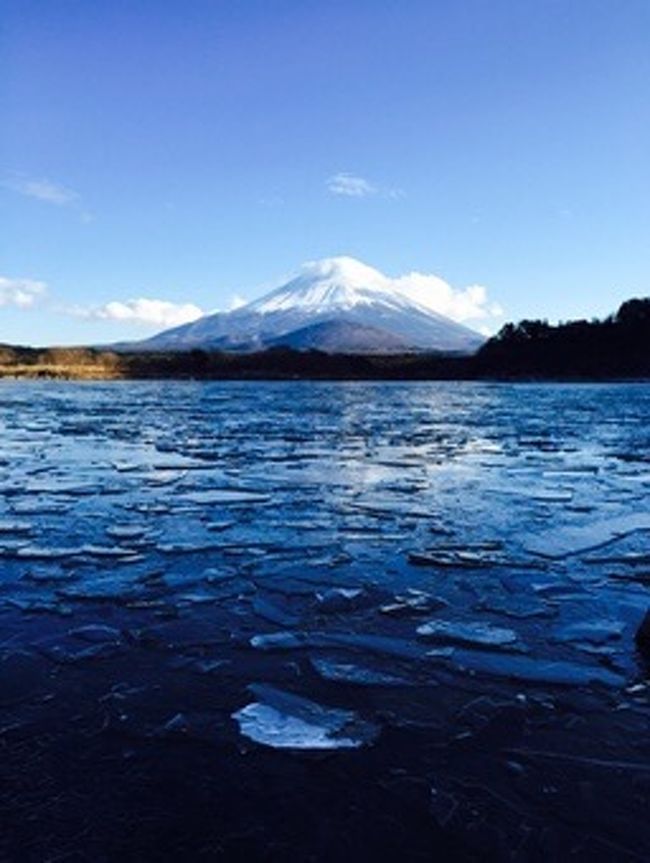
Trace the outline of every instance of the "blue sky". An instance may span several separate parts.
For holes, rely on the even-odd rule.
[[[485,286],[488,301],[469,326],[495,328],[506,318],[536,317],[563,318],[606,314],[629,296],[650,294],[650,3],[645,0],[287,0],[0,0],[0,109],[0,341],[40,344],[89,342],[146,336],[185,316],[229,307],[237,296],[252,299],[312,258],[350,254],[390,275],[437,274],[459,292],[472,285]]]

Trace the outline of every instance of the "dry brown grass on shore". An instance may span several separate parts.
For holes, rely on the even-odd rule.
[[[101,366],[77,365],[56,365],[45,363],[34,364],[0,365],[0,378],[9,379],[36,379],[89,380],[100,380],[121,379],[127,376],[119,368],[113,369]]]
[[[111,352],[102,352],[81,348],[22,349],[23,348],[0,347],[0,378],[44,378],[94,380],[114,379],[126,376],[124,362],[120,356]]]

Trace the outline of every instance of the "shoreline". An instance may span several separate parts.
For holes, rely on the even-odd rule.
[[[430,383],[435,382],[460,383],[533,384],[650,384],[650,376],[609,376],[605,375],[591,376],[565,375],[485,375],[465,376],[377,374],[345,374],[278,372],[259,370],[244,372],[201,374],[185,372],[137,374],[121,373],[108,373],[93,369],[80,371],[61,367],[38,367],[0,368],[0,381],[115,382],[177,381],[182,382],[217,382],[221,381],[280,382],[294,381],[344,383],[359,382]]]

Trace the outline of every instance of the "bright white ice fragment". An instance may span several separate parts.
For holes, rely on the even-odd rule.
[[[356,713],[342,709],[325,707],[309,700],[277,689],[271,686],[259,684],[248,687],[260,700],[252,703],[233,714],[233,718],[239,723],[241,733],[256,743],[281,749],[321,750],[344,749],[355,749],[373,742],[378,733],[377,727],[360,719]]]

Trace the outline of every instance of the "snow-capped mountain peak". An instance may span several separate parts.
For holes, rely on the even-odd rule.
[[[435,307],[435,290],[451,290],[446,283],[433,277],[414,274],[396,280],[349,256],[338,256],[310,262],[304,265],[295,277],[262,297],[232,311],[210,315],[188,324],[162,333],[136,345],[139,349],[162,350],[183,350],[197,347],[227,350],[255,350],[277,345],[318,348],[330,351],[388,352],[416,350],[472,352],[484,341],[477,333],[437,312]]]
[[[249,304],[248,309],[262,314],[266,314],[283,310],[300,308],[306,311],[319,311],[327,309],[348,309],[380,298],[385,299],[390,293],[390,280],[377,270],[351,257],[339,256],[305,263],[296,277],[260,299]]]

